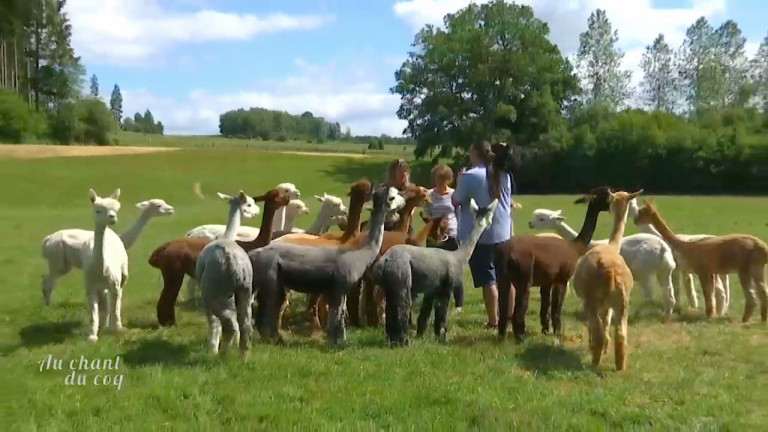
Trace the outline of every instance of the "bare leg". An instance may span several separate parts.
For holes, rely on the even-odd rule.
[[[492,283],[483,287],[483,295],[486,312],[488,319],[488,325],[497,326],[499,321],[498,312],[499,302],[498,291],[496,283]]]

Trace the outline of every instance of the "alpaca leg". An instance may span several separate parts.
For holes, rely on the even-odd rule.
[[[540,310],[540,322],[542,330],[542,334],[549,334],[550,326],[549,325],[551,317],[550,312],[551,299],[552,289],[553,289],[552,285],[542,285],[540,288],[541,299]]]
[[[118,331],[125,330],[122,324],[121,315],[122,293],[122,288],[117,287],[110,290],[109,301],[110,299],[109,316],[112,318],[110,322],[110,326],[113,330]]]
[[[698,298],[697,294],[695,290],[694,281],[694,277],[692,273],[688,272],[683,274],[683,279],[685,286],[687,299],[691,307],[698,310]]]
[[[627,357],[627,341],[629,304],[628,299],[624,299],[623,303],[617,307],[617,313],[619,320],[615,330],[615,339],[614,343],[615,353],[615,361],[617,371],[622,371],[626,369]]]
[[[387,284],[383,290],[386,298],[385,305],[386,310],[385,317],[385,328],[389,345],[406,346],[410,344],[408,336],[411,305],[411,298],[410,291],[408,286],[395,286]]]
[[[718,275],[718,279],[719,278],[721,282],[719,282],[723,285],[726,297],[725,306],[725,311],[727,311],[730,303],[730,290],[729,277],[728,273],[723,275]]]
[[[683,273],[678,263],[676,268],[672,270],[670,278],[671,287],[674,293],[674,297],[679,300],[674,311],[678,313],[681,312],[682,308],[680,301],[681,301],[683,294]],[[692,299],[687,295],[689,307],[692,303]]]
[[[237,310],[237,323],[240,331],[239,344],[239,349],[242,356],[250,350],[251,340],[253,333],[253,328],[251,323],[252,319],[252,310],[251,306],[252,295],[250,287],[242,287],[235,292],[235,302]]]
[[[307,311],[310,316],[310,320],[312,331],[319,331],[322,329],[319,317],[319,304],[321,300],[325,300],[321,294],[312,293],[307,296]]]
[[[161,326],[171,326],[175,325],[175,306],[177,297],[183,283],[184,273],[173,269],[163,269],[162,272],[163,281],[164,281],[163,289],[157,303],[156,310],[158,322]]]
[[[672,272],[666,269],[657,271],[656,276],[657,282],[662,291],[664,306],[664,316],[668,317],[672,315],[676,309],[679,309],[677,299],[672,283]]]
[[[592,359],[592,364],[593,368],[599,367],[604,350],[605,340],[605,330],[599,313],[596,307],[584,305],[585,312],[587,316],[588,324],[588,329]]]
[[[752,283],[755,290],[760,301],[761,322],[765,324],[768,320],[768,285],[766,285],[764,268],[764,264],[761,264],[752,268]]]
[[[753,286],[752,285],[752,272],[749,268],[740,270],[738,274],[740,283],[742,287],[745,301],[744,312],[742,319],[742,322],[747,322],[751,317],[757,304],[756,294]]]
[[[614,312],[612,308],[607,308],[600,314],[603,327],[604,336],[603,343],[603,355],[606,355],[607,353],[611,338],[610,337],[610,328]]]
[[[343,311],[341,304],[345,296],[340,293],[341,290],[334,292],[328,297],[329,303],[329,309],[327,330],[329,346],[337,346],[341,343],[346,341],[346,334],[343,317]]]
[[[562,335],[562,309],[565,296],[567,292],[567,285],[557,284],[553,286],[553,294],[551,298],[551,315],[553,330],[555,335]]]
[[[110,327],[113,319],[111,308],[112,307],[111,300],[111,294],[106,290],[99,290],[98,293],[99,304],[100,324],[100,328]]]
[[[502,266],[496,265],[497,277],[498,282],[497,286],[499,295],[498,299],[499,309],[498,335],[500,339],[505,339],[507,335],[507,331],[511,308],[510,307],[510,298],[514,298],[515,294],[510,277],[509,272]],[[514,309],[514,301],[512,305]]]
[[[447,343],[447,327],[446,329],[448,307],[450,302],[450,290],[445,290],[448,292],[438,294],[435,299],[434,309],[435,313],[434,328],[435,335],[440,343]]]
[[[641,274],[637,276],[638,282],[642,289],[645,304],[650,306],[653,302],[653,296],[651,278],[649,274]]]
[[[421,337],[426,330],[427,326],[432,310],[434,304],[435,296],[433,292],[423,294],[423,299],[420,308],[419,315],[417,321],[417,325],[416,336]]]
[[[98,289],[90,284],[87,283],[88,286],[87,291],[87,299],[90,311],[90,330],[87,339],[90,342],[95,342],[98,340],[99,320],[99,296]]]
[[[197,285],[197,281],[193,278],[188,276],[187,281],[186,288],[187,294],[186,296],[188,301],[193,302],[195,302],[196,297]],[[183,279],[184,277],[182,274],[181,278]]]
[[[288,307],[289,303],[290,291],[287,291],[282,301],[278,317],[278,329],[288,330],[288,325],[284,323],[283,318],[284,314]]]
[[[716,311],[718,316],[721,316],[725,313],[727,300],[727,295],[723,284],[720,275],[714,274],[712,275],[713,281],[713,294],[715,298]]]
[[[237,320],[237,314],[235,310],[234,304],[231,304],[232,308],[227,308],[219,313],[219,320],[221,324],[221,332],[222,336],[220,346],[220,354],[223,355],[227,352],[239,332],[239,328]],[[233,302],[231,301],[227,303]]]
[[[705,304],[705,313],[707,318],[712,318],[714,310],[713,308],[714,298],[713,299],[714,284],[712,275],[703,273],[698,275],[701,286],[702,284],[702,288]]]
[[[376,315],[375,326],[379,326],[383,324],[385,316],[386,297],[381,287],[376,286],[374,290],[374,295],[376,306]]]
[[[219,349],[219,345],[222,335],[222,325],[219,319],[211,312],[209,311],[206,313],[209,325],[209,334],[208,343],[210,352],[214,355],[218,354]]]
[[[512,317],[513,331],[515,338],[518,342],[522,341],[525,337],[526,329],[525,317],[528,309],[528,303],[530,292],[530,286],[527,284],[522,284],[520,285],[515,285],[515,296],[513,316]]]
[[[360,327],[362,322],[360,315],[361,311],[359,306],[361,301],[361,281],[356,284],[354,288],[347,296],[347,300],[346,304],[349,316],[350,325],[357,327]]]

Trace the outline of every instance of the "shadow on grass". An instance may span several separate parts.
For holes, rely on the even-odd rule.
[[[62,343],[69,337],[75,335],[75,330],[81,326],[80,320],[66,320],[68,321],[56,322],[36,323],[22,328],[19,332],[22,346],[29,348],[52,344],[58,344]]]
[[[138,342],[135,346],[125,353],[121,354],[126,364],[135,367],[154,366],[156,365],[180,367],[193,365],[195,362],[191,361],[189,346],[171,342],[161,339],[151,339]]]
[[[130,329],[155,330],[161,328],[156,319],[152,318],[134,318],[126,322],[126,327]]]
[[[551,372],[564,371],[581,371],[585,369],[579,355],[575,352],[562,347],[541,343],[527,343],[522,353],[518,356],[524,369],[540,374],[546,375]]]

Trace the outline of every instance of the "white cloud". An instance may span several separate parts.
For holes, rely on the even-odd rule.
[[[367,68],[357,67],[339,69],[334,62],[324,65],[315,65],[296,58],[297,73],[282,79],[265,81],[248,90],[229,93],[215,94],[199,89],[190,92],[181,99],[160,97],[147,90],[123,90],[125,116],[149,108],[156,119],[162,120],[168,134],[213,134],[218,131],[219,115],[228,110],[240,108],[258,107],[287,111],[293,114],[309,111],[330,121],[337,121],[344,127],[349,126],[354,134],[386,134],[399,136],[406,124],[394,115],[399,105],[399,97],[382,91],[380,83],[370,81]]]
[[[312,29],[317,28],[333,20],[333,16],[307,15],[289,15],[282,13],[275,13],[259,16],[253,14],[227,13],[209,9],[192,12],[172,12],[161,7],[158,0],[69,0],[66,5],[73,27],[73,46],[88,64],[101,63],[111,63],[130,65],[149,60],[172,47],[182,44],[222,41],[241,41],[272,33]]]

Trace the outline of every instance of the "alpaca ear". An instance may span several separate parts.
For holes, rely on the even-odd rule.
[[[477,204],[474,199],[475,198],[471,198],[470,201],[470,207],[473,213],[475,213],[477,212],[479,208]]]
[[[96,193],[93,189],[89,189],[89,198],[91,202],[91,203],[95,203],[95,201],[98,197]]]
[[[143,201],[136,204],[136,207],[140,209],[144,209],[148,207],[150,205],[149,201]]]
[[[325,200],[325,196],[314,195],[315,198],[320,202],[324,202]]]
[[[238,197],[241,203],[245,203],[248,201],[248,197],[243,190],[240,190],[238,193]]]
[[[121,193],[121,189],[119,188],[118,188],[112,193],[113,194],[109,197],[115,200],[118,200]]]
[[[644,190],[642,189],[640,189],[634,192],[629,195],[629,199],[633,199],[635,198],[642,193],[643,193]]]
[[[231,196],[218,192],[217,191],[217,195],[218,195],[220,199],[225,200],[230,200],[231,198]]]
[[[576,204],[584,204],[589,202],[593,199],[597,197],[596,196],[591,194],[586,194],[588,195],[584,195],[573,202]]]
[[[490,212],[494,212],[498,204],[498,199],[494,199],[489,205],[487,208],[489,211]]]

